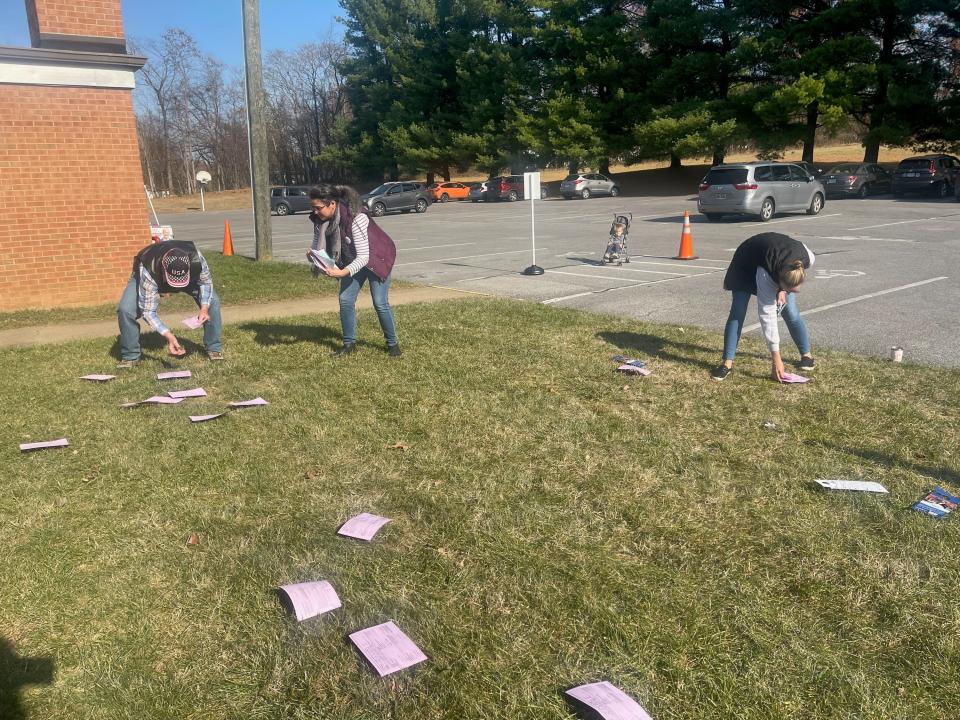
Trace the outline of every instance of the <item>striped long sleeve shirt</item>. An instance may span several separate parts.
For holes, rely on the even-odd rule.
[[[369,250],[369,238],[368,234],[369,218],[365,213],[359,213],[354,218],[352,222],[351,231],[352,237],[356,252],[356,257],[346,268],[352,277],[354,276],[368,264],[370,255]]]
[[[158,284],[144,266],[140,265],[138,289],[138,304],[144,319],[159,335],[167,332],[169,328],[163,323],[158,314],[158,310],[160,297]],[[198,253],[201,266],[201,271],[199,279],[200,287],[200,306],[209,306],[213,290],[212,276],[207,263],[202,254]]]

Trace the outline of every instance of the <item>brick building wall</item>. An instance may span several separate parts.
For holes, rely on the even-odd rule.
[[[129,275],[133,254],[150,242],[148,210],[144,191],[132,98],[134,73],[144,62],[125,53],[119,0],[26,0],[34,48],[0,48],[0,311],[116,302]]]

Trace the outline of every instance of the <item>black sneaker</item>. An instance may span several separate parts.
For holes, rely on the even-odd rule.
[[[348,344],[346,344],[341,348],[332,353],[332,357],[342,357],[354,353],[356,350],[356,346],[353,342]]]
[[[732,371],[732,368],[726,366],[722,364],[716,368],[712,371],[711,376],[714,380],[720,381],[724,380]]]
[[[388,347],[388,355],[391,357],[399,357],[403,354],[400,347],[399,344],[397,344]]]
[[[801,357],[799,364],[799,369],[802,370],[808,371],[812,370],[816,368],[816,363],[813,357]]]

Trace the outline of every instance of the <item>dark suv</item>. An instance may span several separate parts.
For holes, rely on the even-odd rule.
[[[275,187],[271,189],[271,211],[283,216],[301,211],[311,211],[312,207],[310,202],[308,186],[291,186],[287,187]]]
[[[931,192],[939,197],[946,197],[952,192],[960,177],[960,160],[953,156],[941,154],[932,154],[904,159],[898,165],[893,177],[892,192],[896,198],[908,193],[915,192],[926,193]]]
[[[512,201],[523,199],[524,195],[524,175],[510,175],[508,176],[500,176],[494,177],[487,181],[487,200],[499,200],[504,199]],[[547,191],[544,183],[541,183],[541,199],[547,199]]]
[[[419,213],[425,212],[432,202],[432,197],[421,183],[408,182],[386,182],[373,190],[360,196],[361,202],[369,210],[372,215],[379,217],[388,212],[400,211],[405,212],[415,211]]]

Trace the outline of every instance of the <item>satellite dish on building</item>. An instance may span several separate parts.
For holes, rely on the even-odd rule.
[[[202,184],[208,183],[213,179],[210,173],[206,171],[199,171],[196,175],[196,181]]]

